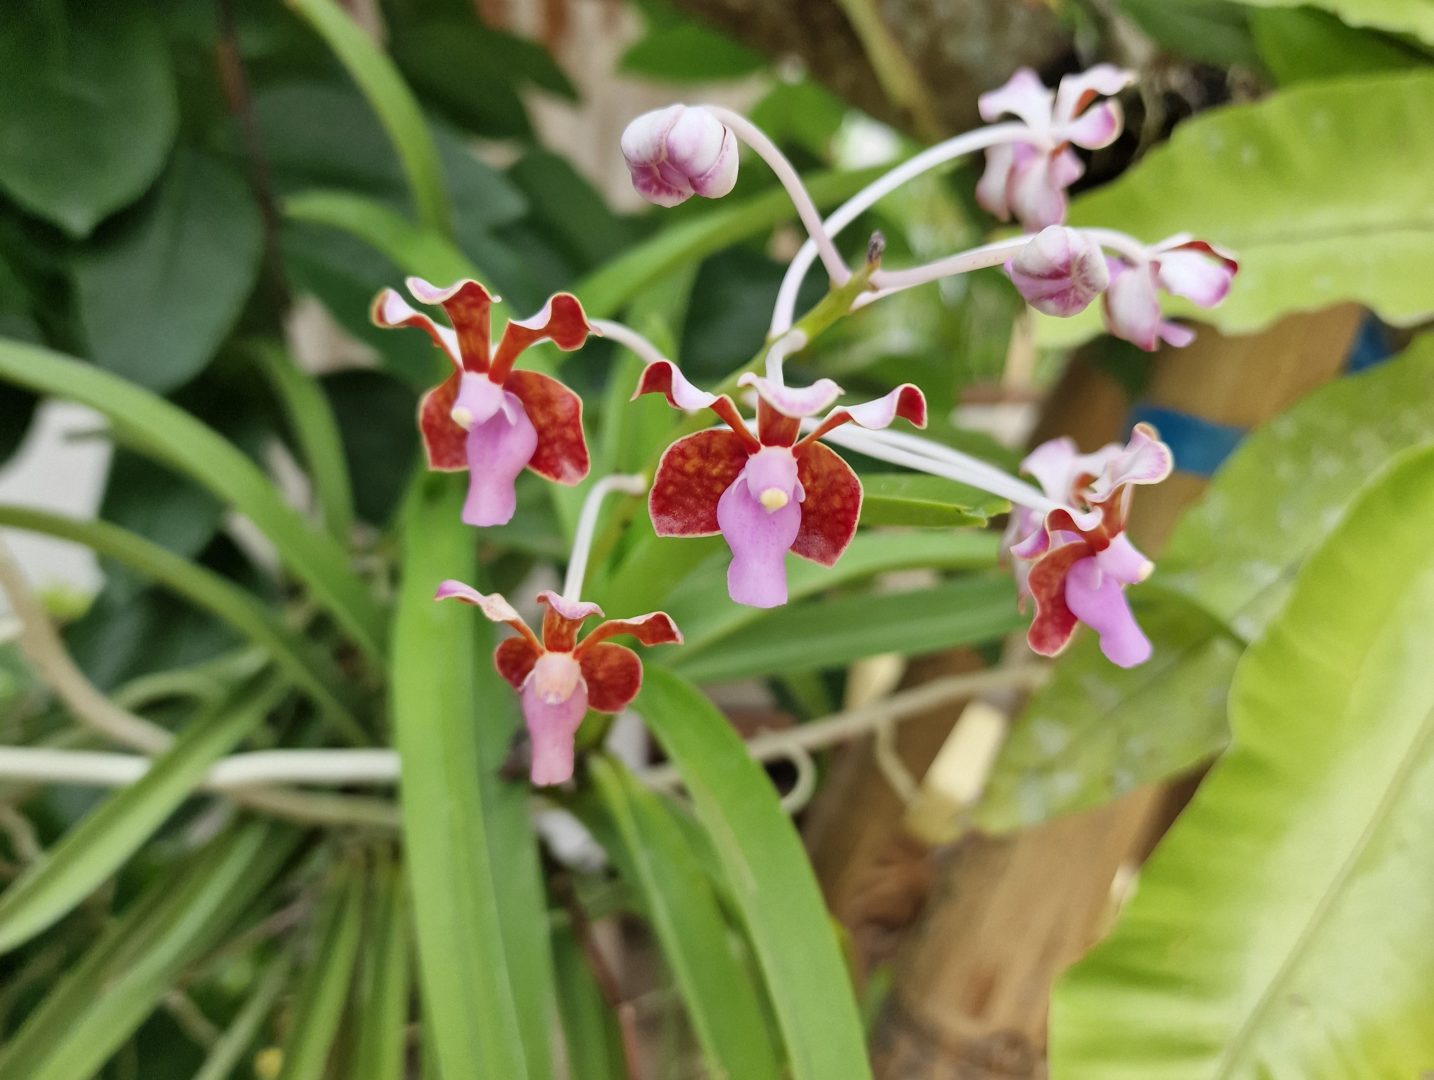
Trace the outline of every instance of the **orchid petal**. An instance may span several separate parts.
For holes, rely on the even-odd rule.
[[[1062,652],[1068,644],[1078,623],[1078,617],[1071,611],[1066,598],[1066,582],[1071,566],[1090,555],[1090,546],[1081,540],[1052,549],[1031,565],[1026,585],[1037,609],[1027,635],[1028,646],[1039,655],[1054,656]]]
[[[1168,321],[1162,321],[1158,328],[1158,335],[1163,342],[1173,348],[1184,348],[1194,341],[1196,336],[1194,331],[1183,325]]]
[[[466,446],[467,434],[452,418],[452,411],[459,392],[461,375],[456,372],[441,384],[424,395],[420,401],[418,413],[418,424],[425,451],[428,469],[436,471],[461,471],[467,468]]]
[[[1068,204],[1064,188],[1081,174],[1083,167],[1068,151],[1057,155],[1040,154],[1014,168],[1010,185],[1009,200],[1013,215],[1029,229],[1036,230],[1064,222]]]
[[[588,690],[579,673],[571,696],[555,701],[544,700],[539,691],[539,671],[536,665],[521,693],[521,702],[532,749],[531,781],[535,785],[544,786],[562,783],[570,779],[573,773],[574,737],[588,709]],[[560,654],[549,654],[539,660],[559,659],[578,668],[573,658]]]
[[[1104,255],[1099,245],[1077,230],[1052,225],[1041,231],[1005,266],[1006,271],[1025,300],[1040,312],[1059,317],[1069,317],[1082,310],[1109,285],[1109,273]]]
[[[986,166],[975,188],[975,199],[980,206],[999,220],[1008,221],[1011,215],[1008,196],[1011,177],[1015,162],[1015,147],[1009,143],[1001,143],[986,150]]]
[[[1041,443],[1027,455],[1020,465],[1021,471],[1033,477],[1047,497],[1057,501],[1065,501],[1071,497],[1071,488],[1082,458],[1073,439],[1067,436],[1061,436]]]
[[[1121,584],[1137,584],[1147,579],[1154,569],[1154,564],[1130,542],[1123,532],[1116,535],[1104,549],[1096,553],[1094,559],[1100,570]]]
[[[1096,559],[1086,558],[1078,561],[1071,567],[1066,579],[1065,598],[1070,611],[1098,634],[1102,653],[1113,663],[1124,668],[1134,667],[1148,660],[1152,652],[1151,644],[1138,625],[1131,611],[1121,582],[1111,575],[1103,573]]]
[[[408,277],[405,283],[415,299],[424,304],[440,304],[444,309],[455,333],[463,366],[466,371],[482,372],[488,369],[490,354],[490,312],[495,299],[483,285],[471,279],[461,280],[446,288],[438,287],[418,277]]]
[[[640,659],[630,648],[615,644],[598,644],[586,649],[581,649],[574,655],[579,661],[589,694],[589,707],[600,712],[615,713],[622,711],[633,700],[640,689],[643,671]]]
[[[1055,125],[1066,126],[1078,119],[1097,97],[1112,97],[1134,83],[1136,73],[1108,64],[1098,64],[1084,72],[1064,76],[1060,81],[1055,96],[1053,114]]]
[[[631,400],[648,393],[662,393],[672,407],[691,412],[713,407],[718,402],[718,396],[702,390],[687,380],[679,368],[670,360],[662,359],[647,364],[640,376]]]
[[[603,614],[602,609],[595,603],[571,600],[548,589],[538,594],[537,600],[547,608],[543,619],[542,638],[544,647],[551,652],[571,652],[574,648],[578,631],[586,619]]]
[[[510,521],[516,509],[515,481],[532,457],[538,442],[537,432],[515,397],[512,408],[500,411],[483,424],[475,425],[468,433],[465,450],[469,468],[469,489],[462,516],[466,524],[480,527],[505,524]]]
[[[855,535],[860,516],[863,494],[861,483],[853,470],[841,457],[824,444],[812,441],[796,450],[799,483],[806,496],[801,505],[800,529],[791,547],[796,555],[824,566],[835,564]]]
[[[746,467],[750,447],[739,435],[730,430],[714,429],[696,433],[678,440],[668,447],[660,461],[649,496],[649,510],[655,532],[660,536],[693,536],[712,535],[719,531],[718,502]]]
[[[569,486],[580,483],[590,470],[590,457],[582,426],[583,402],[578,395],[558,380],[534,371],[516,370],[509,375],[506,386],[511,396],[518,400],[537,433],[537,446],[527,466],[544,478]]]
[[[1154,428],[1145,422],[1134,426],[1129,442],[1124,446],[1112,444],[1103,450],[1106,459],[1102,468],[1091,484],[1091,500],[1098,502],[1104,501],[1121,488],[1130,484],[1148,485],[1161,482],[1171,474],[1174,464],[1173,454],[1169,446],[1160,441]]]
[[[455,599],[478,608],[490,621],[508,623],[522,623],[523,621],[516,609],[499,593],[485,594],[462,582],[454,579],[447,579],[442,582],[436,591],[435,600]]]
[[[1106,291],[1104,309],[1107,326],[1111,333],[1138,346],[1146,351],[1154,351],[1158,344],[1161,318],[1153,271],[1148,265],[1132,267],[1113,259],[1111,283]]]
[[[511,395],[506,394],[502,387],[494,383],[484,374],[465,372],[460,378],[458,391],[450,413],[450,420],[463,430],[470,430],[473,426],[485,423],[506,406],[511,422]]]
[[[810,386],[797,388],[777,383],[748,371],[739,378],[738,385],[743,387],[752,386],[763,400],[783,416],[799,419],[813,415],[830,407],[843,391],[836,382],[828,378],[822,378]]]
[[[376,297],[371,310],[371,321],[380,328],[391,328],[414,327],[424,330],[460,372],[464,367],[458,336],[453,329],[437,324],[433,319],[413,308],[394,289],[383,289]]]
[[[494,653],[494,666],[500,676],[517,690],[521,691],[530,673],[544,650],[526,637],[510,637],[500,642]]]
[[[599,624],[584,638],[575,651],[575,655],[581,658],[583,654],[609,638],[622,634],[631,635],[644,645],[682,644],[683,638],[681,631],[666,612],[657,611],[627,619],[606,621]]]
[[[1111,145],[1118,137],[1123,127],[1123,110],[1118,102],[1111,101],[1102,103],[1091,108],[1078,118],[1059,129],[1061,135],[1070,142],[1085,149],[1095,150]]]
[[[1168,292],[1188,299],[1202,307],[1213,308],[1224,300],[1232,285],[1235,269],[1230,263],[1191,248],[1183,248],[1158,255],[1157,263],[1157,279],[1161,287]]]
[[[490,378],[501,384],[506,382],[517,358],[524,350],[542,341],[550,341],[562,351],[574,351],[582,346],[592,330],[581,304],[577,298],[567,293],[559,293],[552,296],[537,314],[525,320],[509,320],[493,355]]]
[[[1017,116],[1030,127],[1043,131],[1050,126],[1054,96],[1030,67],[1022,67],[1015,72],[1005,84],[978,97],[978,111],[983,120],[991,124],[1006,114]]]
[[[787,583],[785,555],[798,535],[803,515],[801,504],[793,501],[774,511],[769,511],[752,496],[740,477],[722,495],[718,503],[717,516],[721,531],[734,556],[728,570],[729,595],[734,602],[762,608],[779,606],[787,601]]]

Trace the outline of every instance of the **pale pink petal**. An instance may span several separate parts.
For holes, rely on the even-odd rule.
[[[1074,156],[1038,154],[1015,166],[1010,184],[1009,201],[1013,215],[1030,230],[1037,230],[1063,222],[1067,211],[1066,185],[1072,181],[1072,160],[1076,178],[1083,167]]]
[[[1154,569],[1154,564],[1132,544],[1124,533],[1119,533],[1111,541],[1108,546],[1094,556],[1101,571],[1123,584],[1136,584],[1148,578]]]
[[[468,433],[465,449],[469,467],[469,489],[462,516],[466,524],[480,527],[507,524],[516,510],[515,480],[532,458],[538,442],[536,430],[519,403],[499,411],[484,423],[474,425]]]
[[[1021,471],[1033,477],[1047,497],[1057,501],[1065,501],[1071,498],[1071,487],[1082,458],[1074,441],[1070,437],[1063,436],[1045,441],[1031,451],[1021,463]]]
[[[908,383],[899,386],[880,398],[836,410],[847,414],[851,422],[865,429],[876,430],[887,428],[899,418],[904,419],[917,428],[924,428],[926,424],[926,402],[923,394],[915,385]]]
[[[650,363],[645,367],[633,396],[633,400],[642,394],[654,392],[663,393],[670,405],[689,411],[712,407],[718,400],[718,396],[705,392],[688,381],[677,366],[670,360],[662,359]]]
[[[1156,292],[1153,269],[1147,265],[1132,267],[1118,260],[1112,260],[1111,282],[1105,293],[1105,317],[1107,326],[1111,333],[1147,351],[1154,351],[1158,344],[1161,318],[1160,306]]]
[[[1105,257],[1099,245],[1077,230],[1052,225],[1041,231],[1004,268],[1025,300],[1040,312],[1059,317],[1069,317],[1081,311],[1109,285],[1109,273]]]
[[[1119,93],[1135,81],[1135,73],[1109,64],[1098,64],[1084,72],[1065,76],[1060,81],[1055,96],[1053,119],[1057,127],[1066,127],[1076,121],[1098,97],[1110,97]]]
[[[572,778],[575,735],[588,710],[588,691],[577,662],[570,655],[549,653],[539,658],[521,693],[521,703],[530,739],[532,759],[530,778],[534,785],[545,786],[563,783]],[[566,675],[571,677],[571,688],[565,697],[559,691],[570,682]],[[555,669],[546,673],[541,670],[546,663]]]
[[[1011,177],[1015,162],[1015,146],[1010,143],[1002,143],[988,149],[986,153],[986,165],[982,175],[975,188],[975,197],[977,204],[1001,221],[1009,220],[1011,213],[1008,198]]]
[[[1093,629],[1099,636],[1101,652],[1113,663],[1126,669],[1148,661],[1152,651],[1151,644],[1136,622],[1124,593],[1124,587],[1114,576],[1103,573],[1095,558],[1079,559],[1070,569],[1065,583],[1065,602],[1075,617]]]
[[[551,590],[544,590],[538,594],[538,600],[563,618],[580,623],[590,617],[601,616],[603,612],[600,606],[592,602],[569,599]]]
[[[435,600],[454,599],[478,607],[486,617],[495,622],[507,622],[522,621],[520,615],[500,593],[484,594],[460,581],[450,579],[442,582],[435,595]]]
[[[1161,287],[1172,294],[1186,298],[1205,308],[1212,308],[1224,300],[1230,289],[1235,272],[1234,265],[1191,248],[1182,248],[1159,255],[1156,261],[1158,281]]]
[[[734,602],[760,608],[770,608],[786,603],[788,594],[785,558],[801,527],[802,512],[800,503],[794,500],[770,513],[758,500],[753,498],[743,477],[739,477],[720,497],[717,513],[719,525],[733,556],[728,572],[729,595]]]
[[[749,371],[739,378],[738,386],[753,387],[762,398],[778,412],[787,417],[799,419],[813,415],[826,409],[844,392],[837,383],[828,378],[823,378],[808,387],[790,387],[778,384]]]
[[[1188,346],[1196,337],[1195,332],[1186,326],[1168,321],[1162,321],[1159,326],[1158,331],[1160,339],[1168,345],[1175,348],[1182,348]]]
[[[1104,102],[1090,109],[1077,119],[1059,129],[1060,135],[1070,142],[1086,149],[1100,149],[1113,143],[1123,128],[1123,111],[1118,102]]]
[[[1053,95],[1031,68],[1021,67],[1003,86],[978,96],[978,110],[982,118],[990,124],[1006,114],[1014,115],[1033,128],[1044,130],[1049,127],[1052,115]]]
[[[1099,452],[1105,458],[1091,485],[1091,497],[1093,501],[1103,501],[1120,488],[1130,484],[1156,484],[1167,478],[1174,469],[1173,454],[1169,446],[1160,441],[1154,428],[1145,422],[1134,426],[1130,440],[1123,446],[1117,443],[1109,444]]]

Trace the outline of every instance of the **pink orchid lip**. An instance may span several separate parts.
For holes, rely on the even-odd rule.
[[[766,446],[750,456],[743,473],[748,492],[768,513],[776,512],[794,501],[801,502],[805,498],[798,477],[798,466],[794,455],[788,446]]]
[[[513,397],[483,374],[465,371],[461,377],[459,391],[450,414],[454,422],[467,431],[486,422],[502,409],[511,424],[516,419],[512,414],[513,403],[508,400]]]
[[[575,692],[582,677],[578,662],[569,653],[545,651],[536,661],[528,679],[540,701],[547,705],[556,705],[567,701]]]

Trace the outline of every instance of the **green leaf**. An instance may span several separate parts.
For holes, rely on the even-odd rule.
[[[598,756],[589,763],[591,777],[621,840],[621,849],[609,852],[626,878],[640,889],[647,917],[655,930],[665,959],[677,981],[710,1075],[775,1080],[782,1072],[765,1027],[757,991],[736,955],[717,898],[682,834],[656,796],[641,787],[621,765]]]
[[[1137,609],[1137,616],[1155,648],[1151,661],[1129,670],[1114,666],[1099,652],[1097,636],[1083,631],[1056,666],[1053,680],[1035,695],[1012,728],[972,816],[975,826],[992,833],[1006,832],[1113,800],[1137,787],[1185,770],[1217,753],[1227,741],[1226,696],[1242,647],[1216,620],[1190,604],[1158,595]]]
[[[288,4],[320,34],[366,96],[390,137],[408,178],[423,226],[440,236],[451,235],[452,213],[444,186],[440,159],[419,107],[391,60],[379,49],[370,37],[332,0],[287,0]]]
[[[767,65],[764,57],[722,33],[694,23],[684,21],[675,25],[655,27],[625,52],[618,65],[620,71],[659,80],[682,83],[735,79],[763,69]]]
[[[264,1023],[270,1016],[288,984],[293,965],[292,957],[286,953],[270,961],[256,981],[252,992],[234,1019],[210,1048],[202,1066],[192,1080],[230,1080],[253,1047]]]
[[[569,929],[559,928],[554,931],[553,942],[563,1029],[570,1052],[571,1080],[624,1080],[628,1076],[623,1049],[623,1036],[614,1012],[607,1005],[578,943]]]
[[[418,397],[412,389],[379,372],[359,369],[334,373],[323,378],[322,388],[339,423],[347,472],[363,481],[355,487],[356,511],[362,519],[376,526],[386,526],[399,505],[419,461],[419,438],[415,421]]]
[[[1343,78],[1371,72],[1399,70],[1427,65],[1431,61],[1428,55],[1377,32],[1352,28],[1327,12],[1302,7],[1253,11],[1249,13],[1250,28],[1261,58],[1281,85],[1305,80]]]
[[[1419,337],[1403,354],[1364,372],[1333,381],[1308,395],[1292,408],[1252,433],[1218,473],[1200,502],[1183,516],[1170,541],[1156,578],[1162,587],[1189,597],[1231,626],[1246,641],[1258,635],[1282,604],[1298,566],[1350,504],[1368,478],[1404,448],[1434,442],[1434,415],[1428,407],[1429,389],[1434,383],[1434,333]]]
[[[442,477],[421,476],[407,508],[400,592],[396,615],[391,676],[394,737],[403,765],[401,792],[408,872],[413,900],[425,1016],[444,1077],[491,1075],[520,1080],[529,1075],[518,1014],[529,1003],[517,1001],[496,893],[495,854],[489,841],[482,787],[498,781],[483,765],[479,742],[484,723],[474,670],[480,656],[475,613],[461,605],[434,603],[432,590],[446,577],[472,581],[477,560],[469,531],[459,523],[463,492]]]
[[[293,1025],[283,1048],[283,1063],[278,1080],[323,1080],[339,1028],[357,960],[363,923],[364,877],[360,867],[351,864],[343,868],[328,885],[316,926],[317,945],[295,996]]]
[[[991,517],[1009,512],[1010,504],[1005,500],[992,496],[973,487],[938,477],[910,473],[864,474],[862,478],[864,493],[860,523],[869,526],[894,526],[976,528],[986,525]]]
[[[272,482],[238,449],[188,413],[125,380],[59,354],[17,342],[0,340],[0,378],[40,393],[73,400],[97,410],[110,421],[116,442],[153,457],[195,480],[245,516],[271,540],[279,557],[371,658],[381,656],[383,613],[368,589],[352,570],[345,550],[328,535],[310,526],[282,497]]]
[[[697,816],[716,847],[768,987],[795,1080],[860,1080],[871,1076],[850,978],[828,913],[801,842],[760,765],[753,761],[724,716],[691,684],[663,669],[648,667],[642,690],[634,705],[677,768],[694,801]]]
[[[346,542],[352,528],[354,515],[352,491],[346,457],[337,419],[318,381],[300,368],[296,360],[276,343],[257,343],[250,349],[276,392],[300,451],[302,464],[306,467],[329,531],[342,542]]]
[[[364,937],[360,995],[355,1011],[360,1020],[357,1042],[350,1065],[353,1080],[404,1080],[407,1058],[407,1045],[411,984],[410,957],[410,902],[400,866],[386,858],[377,869],[374,901]]]
[[[139,197],[161,171],[179,125],[176,89],[164,42],[145,11],[80,1],[61,4],[10,4],[0,19],[0,109],[0,186],[21,205],[78,237],[88,234],[100,220]]]
[[[1434,1060],[1434,1029],[1423,1020],[1434,1012],[1434,901],[1426,884],[1434,849],[1434,666],[1434,564],[1427,531],[1434,514],[1434,449],[1410,450],[1370,485],[1301,570],[1288,604],[1240,663],[1230,703],[1234,742],[1151,859],[1112,937],[1072,970],[1056,991],[1052,1016],[1052,1076],[1161,1078],[1415,1076]]]
[[[1150,243],[1182,231],[1234,249],[1242,266],[1227,300],[1209,312],[1184,303],[1170,303],[1167,309],[1234,333],[1253,332],[1292,312],[1320,310],[1340,301],[1357,301],[1372,308],[1387,321],[1406,326],[1434,314],[1434,295],[1424,285],[1434,274],[1434,203],[1428,198],[1424,178],[1434,171],[1434,126],[1425,122],[1434,110],[1434,72],[1425,71],[1300,84],[1253,103],[1211,110],[1178,126],[1171,138],[1117,180],[1075,201],[1070,218],[1073,225],[1116,225]],[[1040,319],[1042,335],[1067,344],[1099,332],[1099,312],[1071,320]]]
[[[71,1080],[95,1075],[106,1060],[130,1036],[176,984],[185,968],[214,946],[273,879],[274,874],[295,849],[300,833],[286,827],[249,821],[225,833],[197,853],[189,855],[175,872],[160,876],[114,920],[58,981],[0,1052],[0,1075],[37,1080]]]
[[[978,569],[994,565],[998,554],[998,538],[992,534],[966,531],[946,534],[859,532],[834,568],[799,559],[788,560],[788,603],[885,572],[904,569]],[[703,563],[661,603],[684,632],[683,657],[689,657],[777,613],[733,603],[728,597],[725,569],[731,554],[725,547]]]
[[[80,315],[94,358],[101,366],[155,391],[166,392],[188,381],[208,364],[237,318],[258,277],[263,247],[263,230],[259,211],[242,176],[194,150],[178,152],[150,201],[105,232],[76,259],[74,271]]]
[[[1257,69],[1260,60],[1251,41],[1247,21],[1250,14],[1244,6],[1231,0],[1119,0],[1119,10],[1162,47],[1171,52],[1222,67],[1239,65]]]
[[[113,453],[99,514],[102,519],[154,542],[185,558],[196,557],[208,546],[221,525],[225,507],[212,494],[188,479],[138,453],[117,447]]]
[[[148,772],[138,782],[109,796],[39,860],[30,866],[0,894],[0,953],[9,952],[54,924],[119,869],[196,789],[209,767],[263,721],[278,695],[271,683],[249,691],[236,700],[225,699],[192,722],[169,749],[157,757]]]
[[[745,630],[689,657],[682,648],[671,651],[669,664],[694,682],[717,682],[796,671],[836,669],[863,657],[885,653],[928,654],[954,647],[995,640],[1020,627],[1026,620],[1017,609],[1014,588],[1008,577],[973,576],[924,589],[903,593],[856,594],[779,609]]]
[[[106,522],[70,518],[27,508],[0,505],[0,524],[76,542],[153,580],[223,620],[267,651],[291,682],[314,699],[331,722],[352,741],[371,742],[355,715],[359,703],[351,687],[332,662],[311,643],[284,625],[266,606],[247,591],[194,562]]]
[[[1372,28],[1416,37],[1428,44],[1434,44],[1434,7],[1425,0],[1241,0],[1247,4],[1257,7],[1286,8],[1306,6],[1325,9],[1352,26]]]

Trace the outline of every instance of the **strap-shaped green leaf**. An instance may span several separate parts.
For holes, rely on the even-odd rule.
[[[411,911],[401,867],[386,855],[375,870],[374,896],[364,933],[360,996],[356,1008],[360,1018],[357,1045],[350,1062],[353,1080],[404,1080],[407,1058],[407,1040],[411,984]]]
[[[563,1030],[568,1046],[576,1049],[570,1053],[570,1080],[625,1080],[628,1075],[624,1056],[623,1037],[617,1017],[605,1001],[580,946],[568,927],[558,927],[553,933],[553,948]]]
[[[294,685],[313,698],[338,731],[354,742],[372,742],[355,715],[359,702],[330,659],[276,618],[273,613],[248,592],[211,571],[129,531],[100,520],[82,520],[21,507],[0,505],[0,525],[74,541],[145,575],[230,624],[256,644],[265,649]]]
[[[229,1080],[253,1046],[261,1030],[287,987],[293,967],[293,957],[285,952],[269,962],[255,982],[254,988],[234,1019],[209,1049],[203,1064],[192,1080]]]
[[[348,997],[356,964],[363,925],[365,882],[361,866],[351,863],[341,868],[329,883],[316,926],[317,948],[309,959],[302,982],[295,997],[293,1025],[283,1048],[283,1061],[278,1080],[321,1080],[325,1075]]]
[[[184,969],[213,947],[262,891],[295,848],[300,833],[287,827],[249,821],[227,832],[173,871],[157,878],[58,981],[0,1052],[0,1076],[40,1080],[65,1080],[93,1076],[122,1043],[129,1038],[178,981]]]
[[[314,527],[284,501],[276,487],[253,462],[226,439],[182,409],[112,374],[41,347],[0,339],[0,378],[41,394],[68,399],[89,406],[106,417],[117,441],[194,479],[245,516],[273,543],[278,556],[370,657],[381,657],[384,615],[372,594],[351,568],[348,553],[330,535]]]
[[[650,668],[635,706],[678,769],[694,803],[698,817],[718,851],[767,984],[795,1080],[845,1080],[871,1077],[851,980],[807,856],[765,773],[750,757],[725,717],[694,686],[668,671]]]
[[[391,676],[393,733],[402,762],[401,794],[409,880],[413,897],[424,1013],[442,1075],[448,1080],[476,1075],[521,1079],[529,1076],[518,1013],[529,1004],[516,999],[497,896],[493,853],[480,786],[500,782],[481,762],[479,727],[488,720],[474,674],[475,664],[489,662],[477,649],[477,613],[463,605],[435,603],[434,590],[444,578],[472,579],[477,564],[470,531],[460,523],[463,491],[445,476],[422,476],[416,484],[406,510],[403,535],[402,576],[395,625]],[[541,909],[531,917],[547,918]]]
[[[621,847],[609,852],[627,879],[641,891],[646,912],[682,994],[710,1074],[756,1080],[781,1076],[781,1067],[769,1036],[760,1003],[760,995],[733,950],[730,933],[714,892],[682,834],[656,796],[640,786],[622,766],[601,756],[590,761],[590,775],[621,840]]]
[[[1428,887],[1434,858],[1434,558],[1428,535],[1434,516],[1434,448],[1410,450],[1371,484],[1301,569],[1287,606],[1244,655],[1231,693],[1232,744],[1143,871],[1138,890],[1109,940],[1076,966],[1057,989],[1052,1015],[1052,1077],[1063,1080],[1161,1077],[1165,1080],[1277,1077],[1324,1078],[1417,1076],[1434,1061],[1434,892]]]
[[[37,862],[33,864],[0,895],[0,954],[14,949],[57,922],[125,863],[196,788],[210,765],[261,723],[279,695],[272,682],[264,682],[234,699],[226,699],[200,714],[138,782],[106,798]]]

